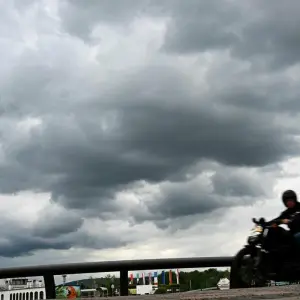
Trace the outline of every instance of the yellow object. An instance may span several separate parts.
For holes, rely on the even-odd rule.
[[[130,294],[135,295],[136,295],[136,289],[129,289]]]

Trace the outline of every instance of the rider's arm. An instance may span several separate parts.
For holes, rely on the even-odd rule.
[[[289,216],[286,211],[285,211],[280,214],[281,215],[276,218],[267,222],[269,224],[275,223],[279,221],[284,219],[288,219],[289,217]]]

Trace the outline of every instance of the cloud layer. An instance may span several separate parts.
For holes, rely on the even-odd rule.
[[[299,107],[298,20],[297,15],[298,1],[290,1],[288,6],[276,0],[271,5],[257,1],[246,3],[232,0],[216,1],[125,1],[112,5],[111,1],[88,2],[83,5],[80,1],[30,1],[12,1],[1,11],[0,42],[2,67],[0,71],[0,193],[3,197],[0,251],[4,263],[21,264],[23,256],[31,255],[38,262],[41,254],[50,255],[52,262],[61,259],[87,260],[110,249],[117,259],[126,255],[127,251],[146,244],[152,250],[168,233],[172,250],[165,249],[165,254],[183,256],[185,250],[175,242],[179,233],[187,240],[199,234],[192,229],[202,224],[211,232],[220,231],[220,240],[226,240],[230,211],[247,209],[260,203],[268,214],[268,200],[278,197],[278,186],[292,188],[296,186],[292,181],[284,181],[298,176],[297,170],[292,176],[284,167],[299,156]],[[193,255],[209,255],[213,249],[209,245],[205,249],[195,247]],[[237,234],[234,245],[239,245],[241,234]],[[224,225],[223,230],[215,223],[216,218]]]

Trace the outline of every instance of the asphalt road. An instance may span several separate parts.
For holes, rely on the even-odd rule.
[[[190,300],[194,300],[219,299],[221,300],[230,299],[238,300],[257,299],[257,300],[262,299],[266,300],[267,299],[287,299],[292,300],[292,298],[300,299],[300,286],[296,285],[289,286],[283,286],[263,288],[256,288],[236,290],[228,290],[222,291],[218,290],[206,291],[184,294],[183,292],[180,296],[180,299]]]
[[[222,291],[218,290],[202,291],[197,291],[185,293],[179,293],[159,295],[130,296],[125,296],[120,298],[127,300],[143,300],[162,299],[173,300],[171,299],[196,300],[206,300],[210,299],[219,300],[251,300],[266,300],[270,299],[279,300],[300,300],[300,285],[291,285],[289,286],[283,286],[263,288],[256,288],[236,290],[228,290]],[[95,300],[97,298],[89,298]]]

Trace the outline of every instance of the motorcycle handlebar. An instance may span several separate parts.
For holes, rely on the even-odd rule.
[[[256,225],[268,226],[279,225],[286,224],[282,221],[284,220],[279,219],[267,222],[266,222],[264,218],[260,218],[258,221],[256,218],[252,218],[253,223],[258,224]]]
[[[258,221],[256,218],[252,218],[253,223],[260,225],[262,225],[266,223],[266,222],[264,218],[260,218]]]

